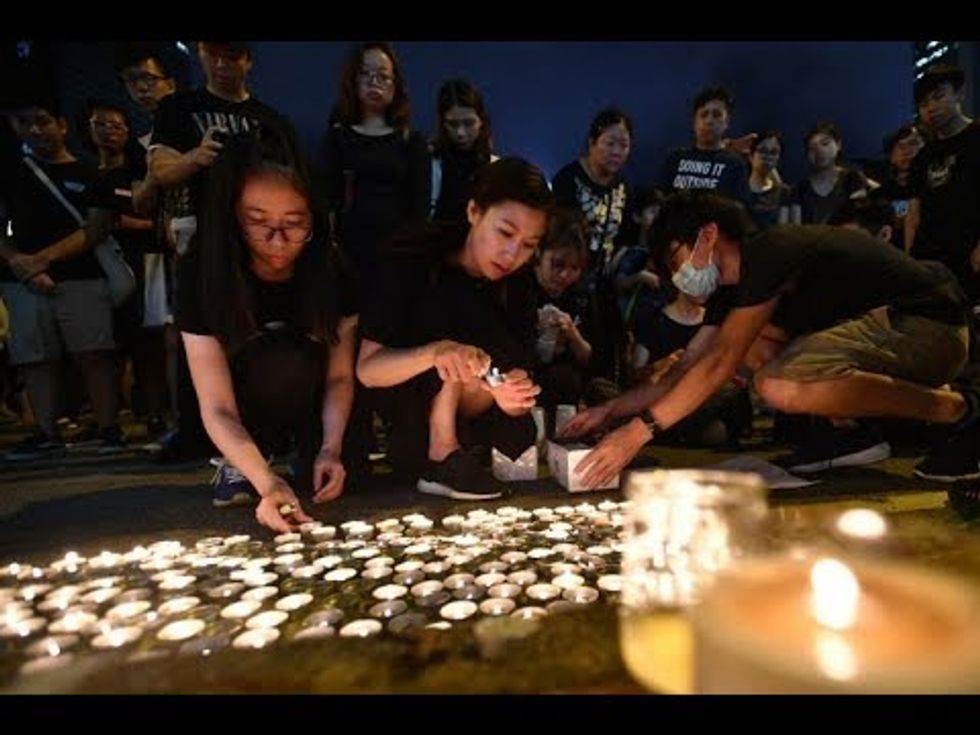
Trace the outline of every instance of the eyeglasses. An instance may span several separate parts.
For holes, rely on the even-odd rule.
[[[131,86],[153,86],[165,80],[167,77],[162,76],[148,72],[141,72],[143,73],[121,75],[124,83]]]
[[[249,237],[260,242],[269,243],[277,232],[281,234],[282,238],[290,244],[302,244],[308,242],[312,236],[312,230],[311,226],[297,225],[275,227],[270,225],[245,222],[242,226]]]
[[[394,81],[394,76],[386,72],[380,71],[362,69],[358,72],[358,76],[362,81],[373,82],[386,86],[392,84]]]
[[[102,130],[107,130],[113,132],[120,132],[118,133],[126,132],[128,129],[126,125],[122,123],[108,122],[95,119],[90,119],[90,124],[95,128]]]

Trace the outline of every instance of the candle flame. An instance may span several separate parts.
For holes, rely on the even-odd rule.
[[[857,609],[860,596],[860,586],[852,571],[844,564],[834,559],[826,558],[816,561],[811,570],[811,612],[820,625],[833,630],[845,630],[854,626],[857,616]]]

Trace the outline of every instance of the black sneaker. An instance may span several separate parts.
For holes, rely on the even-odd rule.
[[[429,460],[425,469],[417,482],[417,489],[423,493],[451,498],[457,500],[472,500],[477,501],[501,498],[505,493],[488,468],[481,464],[476,454],[472,451],[457,449],[441,462]]]
[[[258,494],[252,485],[237,468],[225,460],[221,458],[216,466],[216,470],[211,482],[213,495],[212,500],[213,506],[219,508],[233,506],[254,504],[258,499]]]
[[[42,433],[38,433],[27,437],[13,447],[4,454],[5,459],[11,461],[25,461],[59,456],[65,452],[65,444],[58,439],[49,437]]]
[[[861,466],[881,461],[891,456],[891,448],[889,443],[883,440],[879,432],[871,427],[862,424],[855,428],[841,429],[823,423],[814,426],[809,440],[779,464],[791,472],[808,473],[824,471],[834,467]]]
[[[980,479],[980,423],[971,429],[956,433],[945,442],[933,448],[924,460],[912,470],[917,477],[942,482],[951,482]]]
[[[110,454],[125,451],[127,448],[127,439],[118,425],[100,431],[100,443],[98,449],[98,454]]]

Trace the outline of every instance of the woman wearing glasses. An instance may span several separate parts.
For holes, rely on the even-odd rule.
[[[391,46],[373,41],[356,47],[349,55],[342,69],[339,97],[324,144],[322,164],[328,202],[337,225],[339,242],[364,277],[376,271],[378,248],[398,230],[425,220],[429,208],[430,166],[426,140],[409,128],[409,104],[404,78]]]
[[[339,456],[353,397],[353,362],[357,316],[352,279],[331,240],[326,220],[315,207],[309,174],[294,137],[266,132],[231,142],[213,169],[201,231],[201,244],[180,263],[177,315],[205,428],[228,462],[228,470],[215,478],[214,505],[228,505],[259,496],[256,516],[260,523],[281,532],[307,519],[292,487],[270,469],[265,458],[295,445],[299,460],[294,485],[296,492],[317,502],[332,500],[343,491],[346,471]]]

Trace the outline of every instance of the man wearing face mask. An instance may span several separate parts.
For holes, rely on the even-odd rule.
[[[619,472],[648,441],[693,412],[742,366],[754,372],[754,384],[761,398],[779,411],[827,417],[827,429],[797,451],[787,465],[796,472],[818,471],[835,466],[866,464],[889,456],[890,448],[870,426],[855,420],[879,417],[914,419],[949,425],[958,451],[950,457],[945,444],[923,463],[932,477],[951,480],[980,477],[980,386],[962,383],[947,387],[967,361],[967,299],[948,270],[916,261],[860,231],[814,225],[784,225],[757,232],[736,203],[708,192],[679,192],[664,206],[656,226],[652,257],[679,289],[706,303],[706,320],[678,364],[655,385],[645,385],[576,417],[565,429],[565,436],[582,436],[621,418],[635,417],[606,436],[578,467],[586,487],[597,487]]]

